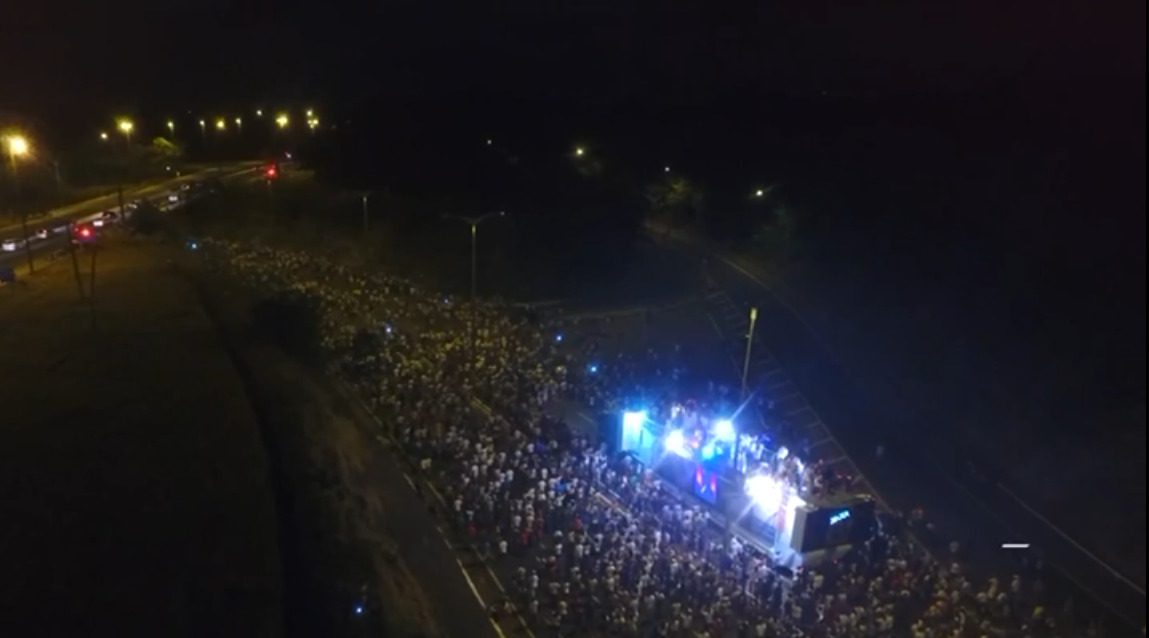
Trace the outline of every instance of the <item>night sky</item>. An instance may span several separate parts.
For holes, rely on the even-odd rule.
[[[0,13],[0,110],[31,111],[54,123],[110,109],[138,111],[187,104],[324,98],[331,103],[381,95],[394,100],[439,100],[475,94],[506,105],[520,98],[566,101],[683,103],[702,107],[730,96],[768,92],[808,94],[926,94],[995,91],[1021,81],[1053,89],[1086,81],[1137,81],[1144,76],[1144,3],[954,2],[814,3],[732,3],[719,13],[705,2],[623,3],[608,0],[496,2],[494,13],[454,7],[428,8],[427,3],[277,0],[65,1],[57,3],[11,2]]]

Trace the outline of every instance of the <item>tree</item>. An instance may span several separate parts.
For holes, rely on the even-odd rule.
[[[674,223],[683,224],[696,223],[700,221],[703,213],[703,194],[701,188],[683,176],[675,175],[660,180],[648,186],[645,192],[645,196],[650,205],[651,211],[667,217]]]
[[[184,151],[182,147],[163,137],[156,137],[147,148],[145,155],[145,161],[150,164],[157,166],[161,165],[168,166],[181,160],[184,155]]]

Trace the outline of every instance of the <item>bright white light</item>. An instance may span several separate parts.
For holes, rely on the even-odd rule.
[[[358,615],[362,615],[364,611],[364,609],[362,605],[357,605],[355,608],[355,613]]]
[[[713,433],[715,438],[719,440],[731,442],[736,441],[736,432],[732,421],[728,419],[722,419],[715,422]]]
[[[764,474],[756,474],[747,478],[744,485],[745,492],[765,514],[772,515],[780,508],[783,498],[783,486],[769,476]]]
[[[670,167],[669,166],[665,166],[664,168],[664,172],[667,173],[671,172],[670,171]]]
[[[559,343],[563,342],[564,338],[564,337],[562,333],[558,333],[555,337],[555,341]]]
[[[593,374],[597,373],[598,371],[598,366],[595,364],[591,364],[589,367],[589,372]]]
[[[785,460],[789,455],[789,450],[785,446],[781,446],[777,452],[777,458],[780,460]]]
[[[628,411],[623,413],[623,425],[625,430],[632,431],[636,431],[643,426],[647,418],[647,413],[644,411]]]
[[[765,193],[763,189],[757,189],[755,192],[755,196],[758,197],[763,197]]]
[[[690,451],[687,449],[685,436],[682,430],[678,429],[670,431],[665,438],[664,445],[665,449],[669,452],[676,454],[685,458],[690,458]]]

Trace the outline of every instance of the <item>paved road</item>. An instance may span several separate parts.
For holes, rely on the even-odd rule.
[[[32,238],[30,245],[34,259],[51,254],[66,247],[68,240],[66,229],[67,223],[102,211],[118,208],[119,199],[116,194],[109,194],[54,209],[43,215],[29,220],[28,230]],[[141,199],[158,200],[164,198],[172,190],[184,184],[212,177],[227,179],[249,174],[259,165],[255,162],[237,162],[208,167],[186,175],[157,183],[126,189],[123,196],[125,203]],[[0,266],[10,265],[17,266],[26,264],[27,256],[25,248],[21,244],[14,250],[0,250]],[[23,227],[19,224],[0,228],[0,240],[19,239],[23,238]],[[40,230],[48,231],[47,238],[40,238],[35,235]]]
[[[463,638],[495,636],[505,638],[526,632],[514,618],[490,619],[486,610],[502,598],[502,587],[484,561],[450,531],[442,517],[448,506],[414,466],[407,461],[393,441],[380,434],[388,428],[366,409],[350,388],[340,388],[352,411],[379,445],[376,457],[368,468],[372,484],[388,487],[393,495],[386,533],[406,555],[408,565],[438,610],[444,612],[437,620],[447,636]]]

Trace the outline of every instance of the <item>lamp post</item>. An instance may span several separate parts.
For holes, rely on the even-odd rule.
[[[462,221],[470,226],[471,236],[471,306],[468,321],[468,343],[469,357],[473,369],[475,357],[474,352],[474,319],[476,310],[475,305],[477,301],[477,228],[483,222],[492,218],[505,216],[505,211],[499,211],[477,216],[444,215],[445,217]]]
[[[477,294],[477,230],[479,225],[483,222],[492,218],[505,216],[505,211],[498,211],[475,217],[471,216],[445,215],[445,217],[462,221],[470,226],[471,234],[471,299],[473,303],[476,300]]]
[[[364,192],[361,197],[363,230],[364,230],[365,235],[368,230],[369,224],[369,215],[368,202],[369,192]]]
[[[741,401],[745,401],[747,397],[747,383],[748,371],[753,343],[754,333],[758,310],[756,307],[751,307],[749,316],[750,320],[747,336],[747,342],[744,360],[741,383]]]
[[[20,184],[18,168],[18,160],[30,154],[30,145],[26,137],[20,134],[12,134],[5,136],[4,141],[11,168],[14,191],[17,201],[20,195]],[[27,225],[28,212],[25,206],[21,212],[21,221],[24,245],[30,273],[34,273],[34,263]]]
[[[134,128],[134,124],[129,118],[120,118],[117,122],[117,127],[125,136],[126,144],[130,145],[131,137]]]
[[[123,195],[123,183],[128,176],[129,166],[131,158],[130,153],[130,147],[131,135],[134,129],[134,124],[129,118],[120,118],[117,122],[117,127],[125,136],[125,160],[120,183],[117,188],[117,195],[119,207],[119,219],[123,220],[125,217],[125,207]]]

